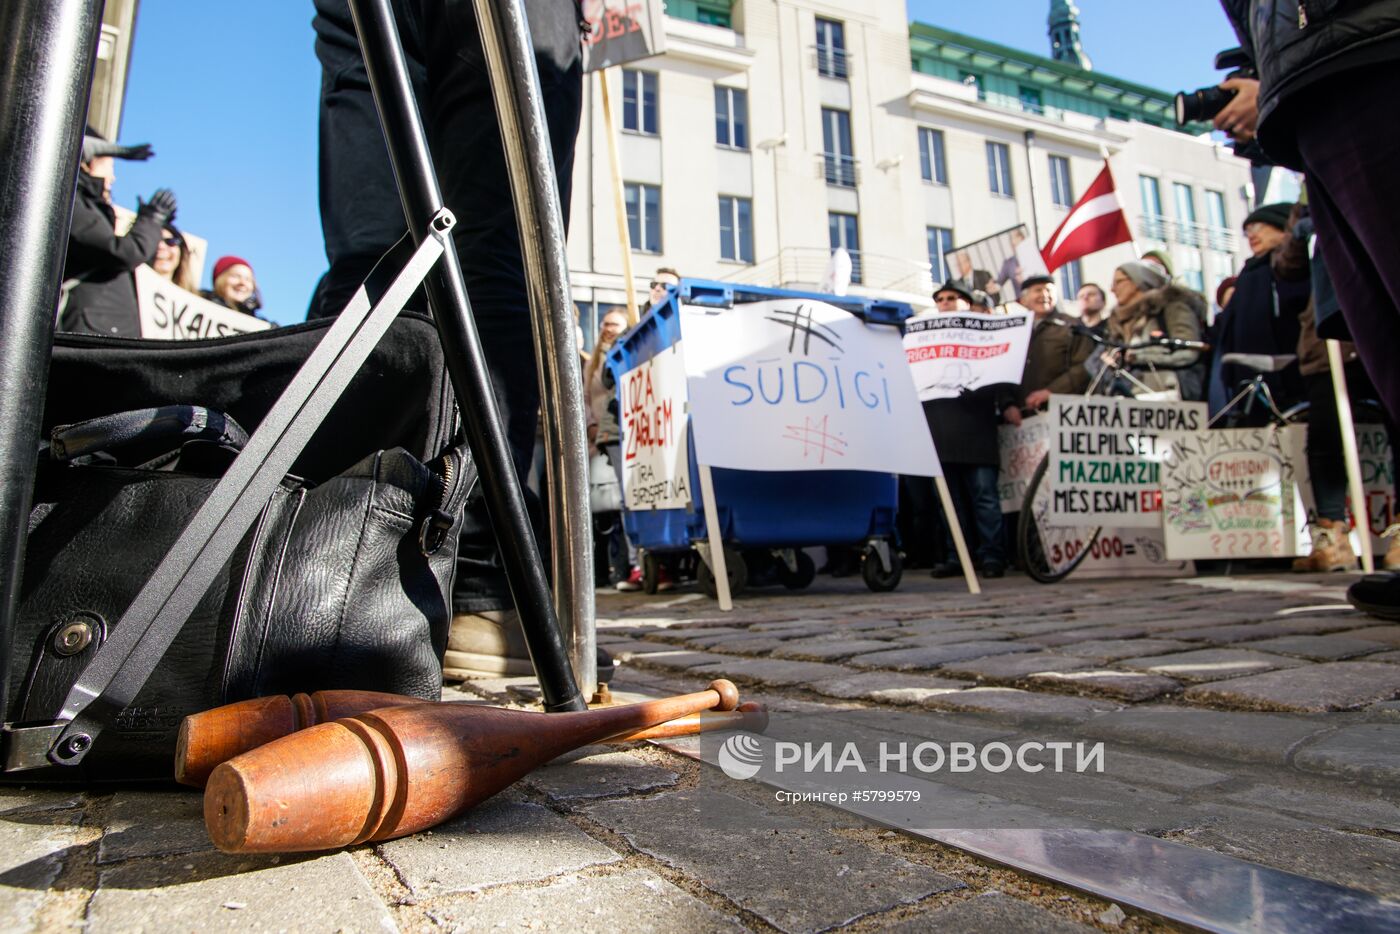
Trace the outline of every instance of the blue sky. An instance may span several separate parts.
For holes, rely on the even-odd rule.
[[[141,0],[121,136],[123,142],[152,142],[158,155],[148,163],[119,163],[114,198],[129,207],[160,185],[175,189],[180,202],[177,224],[210,240],[211,261],[206,264],[205,286],[213,257],[230,253],[247,259],[255,270],[265,302],[264,315],[283,324],[303,320],[311,291],[325,267],[316,191],[316,122],[320,71],[314,53],[311,2],[297,0]],[[1099,72],[1169,90],[1197,87],[1218,79],[1210,65],[1215,51],[1235,43],[1216,0],[1175,0],[1171,5],[1139,0],[1080,0],[1084,45]],[[1046,28],[1047,0],[909,0],[909,18],[1048,55]]]

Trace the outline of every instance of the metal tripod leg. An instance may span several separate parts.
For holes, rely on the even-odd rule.
[[[35,446],[40,430],[60,280],[64,261],[87,98],[101,21],[102,0],[74,0],[62,3],[0,3],[0,53],[9,65],[0,72],[0,219],[0,363],[0,723],[7,719],[8,679],[36,462]]]
[[[495,400],[455,247],[449,238],[442,263],[427,280],[427,290],[472,453],[481,476],[488,511],[547,710],[578,710],[587,707],[568,661],[549,587]],[[388,0],[348,0],[411,234],[418,237],[427,220],[444,205],[413,91],[399,35]]]

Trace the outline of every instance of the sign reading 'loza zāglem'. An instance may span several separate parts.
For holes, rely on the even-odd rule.
[[[1053,495],[1051,514],[1055,526],[1102,525],[1130,528],[1159,526],[1161,519],[1161,472],[1173,432],[1205,430],[1208,410],[1204,402],[1154,402],[1112,397],[1053,395],[1049,413],[1056,427],[1050,443],[1050,461],[1047,475]]]
[[[623,480],[624,506],[630,510],[687,508],[692,502],[688,465],[688,418],[686,414],[686,375],[681,343],[677,342],[640,365],[622,374],[618,386],[620,426],[623,443]]]
[[[905,322],[904,347],[920,401],[957,397],[962,393],[993,385],[1018,384],[1021,380],[1031,333],[1031,314],[1024,312],[1001,314],[961,312],[923,315]]]
[[[187,340],[223,337],[264,330],[272,327],[272,323],[228,308],[178,287],[146,265],[136,267],[134,272],[138,301],[141,336],[148,339]]]
[[[681,312],[694,439],[701,464],[747,470],[858,470],[933,477],[942,473],[905,359],[898,328],[868,323],[846,311],[819,300],[782,299],[736,305],[729,310],[683,304]]]

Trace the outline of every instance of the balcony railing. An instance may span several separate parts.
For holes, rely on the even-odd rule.
[[[855,188],[859,182],[859,162],[854,157],[832,153],[824,153],[818,159],[818,169],[819,173],[829,185],[847,188]]]
[[[725,277],[725,281],[769,287],[807,289],[819,289],[828,267],[832,250],[819,248],[791,247],[782,250],[778,255],[736,271]],[[898,291],[927,296],[931,294],[934,287],[929,263],[860,251],[849,251],[852,263],[852,282],[868,290]]]
[[[850,54],[844,49],[831,47],[823,45],[815,45],[814,50],[815,61],[818,74],[822,76],[844,80],[849,77]]]
[[[1181,222],[1154,215],[1143,215],[1139,218],[1138,233],[1144,237],[1166,243],[1175,243],[1197,248],[1204,248],[1226,253],[1234,253],[1238,247],[1238,238],[1232,230],[1193,222]]]

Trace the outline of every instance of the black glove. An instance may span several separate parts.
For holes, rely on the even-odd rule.
[[[115,158],[134,161],[146,161],[154,155],[151,145],[147,143],[128,146],[110,142],[91,136],[84,136],[82,144],[81,159],[84,164],[99,156],[111,156]]]
[[[142,202],[138,197],[138,215],[151,218],[163,227],[174,218],[177,208],[177,202],[174,194],[169,188],[160,188],[155,191],[148,202]]]

